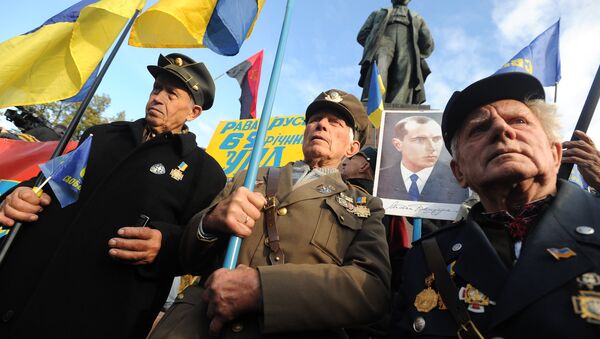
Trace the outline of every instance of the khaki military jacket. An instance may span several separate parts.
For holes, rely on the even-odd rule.
[[[282,168],[277,188],[277,209],[276,222],[286,262],[282,265],[270,266],[268,260],[269,251],[263,216],[258,220],[252,234],[242,242],[238,263],[258,268],[262,287],[262,314],[252,315],[232,322],[222,337],[280,337],[284,338],[303,337],[345,338],[343,328],[357,326],[377,321],[387,311],[390,295],[390,277],[391,273],[384,227],[381,222],[384,211],[380,200],[343,181],[339,173],[326,175],[292,190],[292,163]],[[206,269],[215,257],[222,266],[222,259],[229,236],[221,236],[218,241],[210,242],[198,238],[197,230],[200,220],[211,207],[192,217],[182,243],[183,266],[197,273],[206,273]],[[356,203],[357,199],[366,199],[364,205],[370,212],[370,216],[360,216],[338,198],[349,197]],[[243,184],[245,172],[236,176],[213,202],[213,206]],[[265,194],[267,175],[266,168],[260,168],[255,190]]]

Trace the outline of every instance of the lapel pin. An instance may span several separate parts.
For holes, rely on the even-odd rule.
[[[166,173],[166,170],[163,164],[162,163],[158,163],[153,165],[150,167],[150,172],[157,175],[161,175]]]
[[[573,256],[576,256],[576,253],[569,248],[567,247],[563,247],[565,248],[547,248],[546,250],[557,260],[563,259],[567,259]]]
[[[328,194],[333,192],[334,191],[334,187],[330,185],[325,185],[321,184],[316,187],[316,189],[317,191],[322,194]]]
[[[595,233],[595,232],[594,228],[587,226],[577,226],[575,230],[576,232],[582,235],[591,235]]]

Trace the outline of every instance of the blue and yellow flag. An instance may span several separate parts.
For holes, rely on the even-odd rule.
[[[69,98],[77,94],[99,63],[135,10],[144,6],[146,0],[83,0],[49,19],[39,27],[29,32],[0,43],[0,107],[45,103]]]
[[[137,47],[164,48],[191,48],[206,47],[219,54],[231,56],[237,54],[244,40],[250,36],[254,25],[264,4],[265,0],[160,0],[136,19],[129,38],[129,45]]]
[[[369,89],[368,101],[367,106],[367,110],[369,119],[375,128],[379,128],[381,120],[382,113],[384,109],[383,101],[383,97],[385,93],[385,88],[381,77],[379,74],[377,66],[374,61],[372,68]]]
[[[46,178],[51,177],[49,183],[55,195],[63,208],[77,201],[81,190],[87,164],[93,136],[91,134],[81,145],[72,152],[52,159],[46,163],[39,166]]]
[[[524,48],[498,70],[495,74],[510,72],[525,72],[531,74],[540,80],[543,86],[553,86],[557,84],[561,78],[561,66],[559,48],[559,42],[560,20],[558,21],[533,40],[528,46]]]

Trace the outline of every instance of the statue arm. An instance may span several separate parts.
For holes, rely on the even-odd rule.
[[[419,24],[418,31],[418,45],[421,57],[422,58],[426,58],[430,56],[434,49],[434,43],[433,38],[429,29],[427,25],[423,19],[419,16],[418,20]]]
[[[372,12],[369,16],[359,31],[358,35],[357,36],[357,41],[363,48],[369,35],[373,27],[375,15],[376,15],[376,12]]]

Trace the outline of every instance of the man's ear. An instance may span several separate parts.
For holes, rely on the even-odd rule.
[[[552,149],[551,150],[553,155],[555,168],[555,173],[558,173],[561,164],[562,158],[562,154],[563,150],[562,148],[562,144],[558,142],[556,142],[551,144]]]
[[[457,181],[460,185],[461,187],[466,188],[468,187],[465,176],[464,175],[460,169],[460,167],[456,160],[452,159],[450,163],[450,166],[453,173]]]
[[[401,153],[402,151],[403,142],[400,139],[396,138],[392,138],[392,143],[394,147],[395,147],[397,151]]]
[[[194,105],[192,109],[188,114],[186,118],[187,121],[191,121],[195,119],[201,115],[202,111],[203,111],[201,106],[197,105]]]
[[[346,152],[345,156],[349,158],[359,152],[360,148],[360,142],[354,139],[347,149]]]

